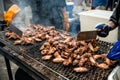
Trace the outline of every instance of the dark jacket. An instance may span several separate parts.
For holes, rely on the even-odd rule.
[[[106,7],[108,3],[108,0],[93,0],[92,5],[92,6],[96,8],[96,7],[101,6],[105,6]]]
[[[110,21],[113,21],[116,27],[119,26],[120,26],[120,1],[119,1],[113,12],[113,13],[110,18]]]
[[[111,14],[110,21],[114,22],[115,26],[118,27],[118,40],[120,40],[120,1],[118,1],[118,3],[115,8],[112,15]]]
[[[62,29],[63,25],[63,17],[62,10],[66,5],[66,4],[65,0],[33,0],[37,2],[35,3],[36,5],[36,12],[33,7],[32,11],[33,10],[35,11],[32,13],[36,14],[32,16],[34,16],[34,20],[32,20],[36,22],[34,23],[38,23],[46,26],[49,25],[55,26],[57,28]],[[33,5],[34,4],[30,5],[33,6]]]

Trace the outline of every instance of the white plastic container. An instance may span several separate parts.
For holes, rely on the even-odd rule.
[[[81,12],[78,14],[80,17],[81,31],[87,31],[92,30],[96,30],[95,27],[98,23],[107,23],[107,22],[112,14],[113,12],[112,11],[100,10],[91,10],[87,11]],[[109,36],[108,36],[105,38],[98,37],[100,38],[98,39],[105,41],[113,43],[117,41],[118,31],[117,27],[116,29],[110,32]]]

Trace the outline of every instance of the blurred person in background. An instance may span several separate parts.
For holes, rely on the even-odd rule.
[[[22,9],[23,11],[24,7],[30,6],[31,7],[32,15],[31,24],[40,24],[44,26],[53,26],[58,29],[63,29],[64,27],[63,28],[64,24],[64,15],[66,12],[66,8],[65,10],[66,5],[66,1],[64,0],[17,0],[19,5]],[[28,15],[31,14],[30,12]]]
[[[115,7],[117,4],[119,0],[108,0],[107,10],[111,10],[112,11]]]
[[[108,0],[92,0],[92,4],[91,9],[96,9],[105,10],[108,4]]]
[[[92,2],[92,0],[84,0],[86,5],[86,6],[90,7]]]
[[[120,60],[120,1],[118,1],[118,3],[115,8],[112,15],[111,16],[108,22],[106,23],[99,23],[96,27],[96,28],[98,31],[98,36],[102,37],[106,37],[110,34],[108,33],[113,30],[117,27],[118,27],[118,41],[116,42],[115,43],[108,53],[107,56],[109,59],[114,60]]]
[[[77,15],[76,14],[78,13],[84,11],[83,1],[85,0],[73,0],[74,3],[73,14]]]
[[[68,2],[66,8],[67,12],[68,10],[69,18],[69,26],[70,24],[69,32],[73,33],[75,36],[80,30],[80,22],[78,13],[79,13],[84,10],[83,8],[83,4],[82,4],[84,0],[71,0],[71,2]]]

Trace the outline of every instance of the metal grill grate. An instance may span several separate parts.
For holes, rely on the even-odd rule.
[[[87,66],[90,69],[89,72],[85,73],[77,73],[73,71],[73,66],[71,65],[72,66],[67,66],[67,67],[63,65],[60,63],[57,64],[52,62],[53,61],[45,61],[41,60],[41,55],[39,50],[40,46],[45,42],[40,43],[36,43],[33,45],[19,45],[15,46],[13,43],[13,40],[9,40],[4,36],[4,32],[0,34],[0,41],[4,43],[7,46],[11,48],[16,52],[21,54],[24,53],[32,58],[36,60],[36,64],[38,62],[42,63],[48,67],[50,69],[57,73],[58,75],[66,77],[66,79],[71,80],[107,80],[107,78],[110,73],[113,69],[114,67],[109,68],[111,69],[105,70],[95,67]],[[112,46],[112,43],[110,43],[102,41],[98,41],[98,43],[100,47],[100,48],[96,53],[96,54],[107,53],[108,49],[109,51],[110,46]]]
[[[89,72],[85,73],[79,73],[73,72],[73,66],[71,65],[72,66],[67,66],[67,67],[61,64],[62,63],[57,64],[52,62],[53,61],[45,61],[41,60],[40,56],[41,57],[39,50],[39,46],[38,46],[31,48],[27,54],[30,55],[30,56],[38,59],[39,57],[39,61],[49,67],[53,70],[62,75],[71,80],[107,80],[107,77],[112,70],[113,68],[112,67],[108,70],[104,70],[96,67],[86,66],[89,67],[90,71],[89,69]],[[109,43],[103,41],[99,41],[98,43],[104,45],[104,46],[99,45],[102,47],[99,49],[105,49],[103,50],[98,50],[97,54],[98,53],[106,53],[110,46],[113,46],[111,45],[113,44]],[[107,43],[107,47],[106,45]]]

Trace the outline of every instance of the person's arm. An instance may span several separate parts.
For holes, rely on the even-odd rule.
[[[111,27],[113,29],[117,27],[119,22],[120,12],[120,1],[118,1],[118,3],[115,8],[115,10],[114,10],[112,15],[111,16],[109,21],[108,22],[108,23]]]
[[[116,7],[113,12],[113,13],[110,18],[108,22],[104,24],[102,23],[103,24],[99,24],[95,27],[98,29],[98,36],[103,37],[104,37],[108,36],[110,31],[114,29],[119,25],[120,21],[120,1],[119,1]]]

